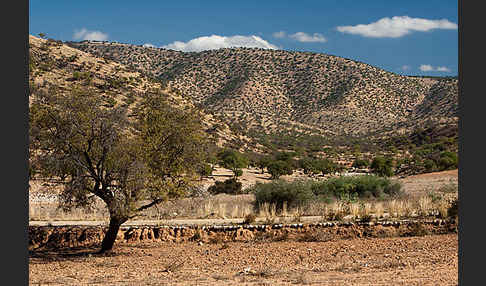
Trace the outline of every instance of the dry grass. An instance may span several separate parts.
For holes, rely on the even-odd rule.
[[[423,216],[434,215],[441,217],[447,217],[447,210],[453,197],[458,195],[450,191],[453,187],[451,183],[444,192],[434,192],[435,196],[427,195],[396,198],[386,201],[378,201],[368,200],[351,203],[344,203],[340,200],[329,203],[322,201],[315,201],[304,207],[298,208],[289,208],[285,201],[281,210],[277,211],[275,204],[266,203],[259,206],[257,216],[257,221],[269,223],[280,222],[300,222],[304,216],[319,216],[324,220],[341,220],[346,216],[350,215],[355,219],[373,216],[378,219],[383,218],[386,213],[392,218],[404,218],[419,215]],[[213,196],[186,198],[179,200],[166,202],[154,208],[148,209],[141,214],[137,219],[160,221],[174,219],[230,219],[244,218],[248,215],[253,213],[255,196],[251,194],[241,195],[234,195],[221,194]],[[97,201],[91,210],[81,209],[74,209],[70,212],[65,212],[57,208],[57,203],[48,203],[30,202],[29,207],[29,220],[50,221],[76,221],[80,220],[91,221],[108,221],[109,215],[103,202]]]
[[[351,203],[349,207],[349,212],[354,218],[358,218],[361,212],[361,205],[358,203]]]
[[[382,218],[384,214],[384,210],[383,203],[379,202],[374,204],[374,213],[377,218]]]
[[[433,208],[432,205],[432,199],[428,196],[423,196],[419,198],[418,203],[419,209],[418,207],[419,213],[420,215],[425,216],[429,215],[429,214]]]
[[[371,203],[367,202],[366,203],[365,202],[361,211],[361,217],[370,216],[372,214],[372,210],[373,206]]]

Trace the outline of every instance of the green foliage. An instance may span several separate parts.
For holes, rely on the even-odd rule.
[[[283,206],[284,202],[286,202],[288,207],[292,208],[305,205],[315,198],[310,187],[310,182],[302,181],[287,182],[282,180],[275,180],[271,182],[263,184],[262,183],[258,183],[249,190],[255,194],[255,208],[257,209],[261,204],[266,203],[276,204],[277,210],[281,210]]]
[[[340,198],[356,196],[362,198],[368,198],[372,196],[376,198],[380,198],[384,195],[395,196],[401,194],[401,183],[392,181],[390,179],[382,177],[370,175],[364,175],[362,176],[349,176],[345,177],[331,178],[325,181],[317,182],[312,185],[312,191],[317,196]]]
[[[231,178],[222,182],[220,181],[216,181],[214,185],[208,188],[208,192],[213,195],[223,193],[236,195],[237,194],[242,194],[242,183],[238,182],[236,178]]]
[[[293,172],[293,168],[291,164],[289,162],[285,161],[277,160],[279,161],[272,161],[268,164],[267,169],[270,174],[272,179],[278,179],[280,176],[285,175],[291,175]]]
[[[197,173],[202,177],[207,177],[212,175],[213,169],[211,165],[207,163],[202,163],[204,164],[199,165],[197,169]]]
[[[305,174],[320,174],[318,173],[326,174],[335,172],[338,168],[337,164],[327,159],[319,159],[309,158],[307,157],[300,160],[299,161],[299,167],[303,169]]]
[[[369,161],[365,159],[360,159],[358,158],[353,162],[352,167],[358,168],[362,169],[360,168],[368,168],[366,167],[370,166],[370,162]]]
[[[241,168],[246,168],[248,165],[248,158],[243,154],[238,152],[238,151],[230,149],[227,149],[222,151],[217,154],[217,158],[219,159],[219,164],[223,167],[229,169],[233,171],[235,177],[237,177],[237,173],[241,175]]]
[[[63,187],[60,199],[61,207],[67,211],[75,207],[89,207],[94,201],[95,195],[105,202],[110,214],[110,229],[102,244],[102,252],[112,248],[119,226],[127,220],[136,216],[142,211],[168,199],[183,196],[193,183],[194,166],[200,165],[205,142],[198,113],[191,110],[183,110],[170,106],[160,94],[146,94],[130,120],[126,108],[116,105],[110,107],[106,106],[102,95],[86,90],[73,90],[64,94],[52,89],[47,91],[39,91],[31,95],[29,140],[30,162],[34,174],[46,178],[55,179],[56,184]]]
[[[264,172],[264,168],[268,167],[271,161],[271,158],[267,156],[263,156],[257,161],[257,165],[261,170],[262,175]]]
[[[401,195],[401,191],[402,185],[398,182],[382,177],[370,175],[357,176],[332,178],[324,181],[311,181],[313,180],[288,182],[281,180],[275,180],[269,183],[258,183],[249,190],[255,194],[255,204],[256,208],[263,203],[275,203],[280,210],[284,202],[287,202],[289,207],[303,206],[311,201],[319,200],[329,202],[336,199],[346,202],[354,202],[361,198],[383,198],[386,196],[392,197]]]
[[[376,174],[380,176],[388,177],[393,176],[394,172],[393,171],[393,160],[390,158],[385,158],[380,156],[376,156],[373,160],[370,166],[371,169],[374,174]]]
[[[437,163],[439,170],[446,170],[458,168],[458,160],[457,153],[446,151],[440,153],[440,158],[438,163]]]

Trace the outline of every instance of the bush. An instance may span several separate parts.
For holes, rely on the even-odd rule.
[[[269,183],[258,183],[249,190],[255,194],[255,207],[257,210],[262,203],[276,204],[277,210],[281,210],[284,202],[286,202],[289,208],[301,207],[314,200],[328,201],[329,202],[335,199],[347,201],[354,201],[359,198],[381,198],[385,196],[396,196],[401,194],[401,183],[383,177],[368,175],[359,176],[332,178],[325,181],[300,181],[288,182],[281,180],[275,180]]]
[[[223,182],[220,181],[216,181],[214,185],[208,188],[208,192],[213,195],[220,194],[220,193],[233,194],[242,194],[242,183],[237,181],[235,178],[232,178],[228,179]]]
[[[315,182],[312,186],[313,193],[317,196],[341,198],[343,197],[355,195],[361,198],[368,198],[372,196],[379,199],[384,194],[394,196],[401,194],[401,184],[386,178],[370,175],[364,175],[362,176],[343,177],[335,178],[331,178],[325,181],[319,182]]]
[[[368,167],[370,164],[370,162],[369,161],[365,159],[360,159],[358,158],[353,162],[352,167],[359,168],[359,169]]]
[[[197,168],[197,173],[202,177],[207,177],[211,175],[212,175],[213,169],[211,165],[206,163],[202,164]]]
[[[458,161],[457,154],[452,152],[446,151],[445,151],[440,154],[440,158],[438,164],[439,170],[443,170],[454,169],[458,167]]]
[[[255,193],[255,207],[257,210],[260,205],[264,203],[275,204],[278,211],[282,210],[284,202],[286,202],[289,208],[293,208],[306,205],[315,198],[314,194],[312,193],[310,181],[300,181],[288,182],[281,180],[276,180],[269,183],[258,183],[252,187],[250,191]]]
[[[372,162],[371,165],[372,172],[378,175],[388,177],[393,176],[394,172],[393,171],[393,162],[391,158],[377,157],[375,157]]]

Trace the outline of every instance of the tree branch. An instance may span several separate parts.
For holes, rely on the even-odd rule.
[[[157,199],[156,199],[150,203],[139,208],[134,211],[139,212],[149,208],[164,201],[164,199],[159,199],[161,198]]]

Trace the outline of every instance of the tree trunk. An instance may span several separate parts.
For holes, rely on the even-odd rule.
[[[108,230],[103,239],[101,247],[99,253],[104,253],[108,251],[111,251],[113,247],[115,241],[120,227],[127,219],[122,219],[114,217],[110,217],[110,222]]]

